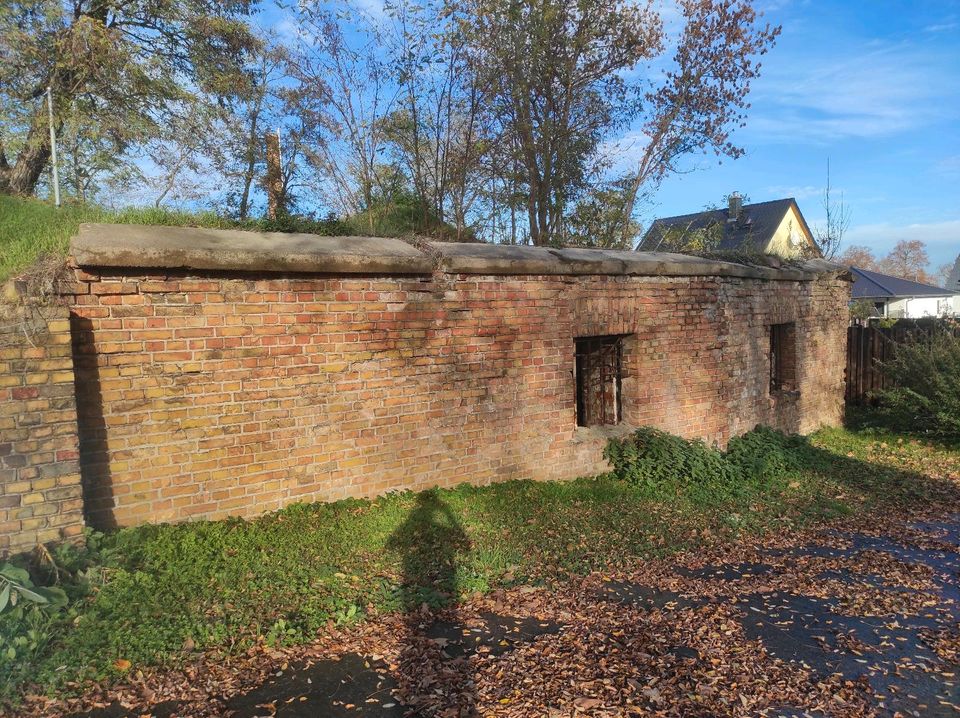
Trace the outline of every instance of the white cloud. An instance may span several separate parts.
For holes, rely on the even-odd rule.
[[[954,74],[944,71],[950,64],[929,50],[911,45],[879,46],[874,44],[824,60],[808,56],[790,58],[780,57],[776,63],[771,61],[753,96],[754,110],[748,122],[748,133],[769,141],[824,143],[845,138],[876,138],[918,128],[936,120],[958,115],[957,109],[944,99],[955,94],[959,84]]]
[[[301,39],[303,33],[300,26],[291,15],[285,14],[283,17],[272,25],[271,30],[281,39],[289,42],[293,42]]]
[[[935,172],[951,177],[960,176],[960,154],[943,157],[935,164]]]
[[[355,5],[359,10],[373,20],[383,20],[386,16],[386,9],[384,0],[356,0]]]
[[[902,239],[914,240],[918,239],[930,244],[953,244],[960,252],[960,219],[935,222],[900,225],[888,222],[858,225],[850,228],[844,240],[851,244],[868,244],[870,240],[896,242]]]
[[[924,28],[924,32],[932,33],[945,32],[955,30],[960,27],[960,23],[953,21],[945,21],[945,22],[929,25]]]
[[[766,195],[777,198],[792,197],[798,201],[807,199],[820,198],[823,193],[823,187],[810,185],[802,186],[798,186],[779,185],[765,188]],[[832,193],[838,196],[841,194],[841,190],[832,187]]]
[[[802,2],[796,2],[796,0],[765,0],[755,4],[758,10],[765,13],[770,13],[782,11],[793,6],[805,6],[809,5],[809,0],[802,0]]]

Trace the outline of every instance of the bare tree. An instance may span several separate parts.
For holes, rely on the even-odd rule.
[[[927,273],[926,269],[929,263],[929,257],[927,253],[925,244],[919,240],[901,240],[880,263],[880,269],[885,273],[923,283],[929,283],[932,278]]]
[[[712,151],[719,156],[738,158],[745,151],[729,139],[733,128],[744,127],[751,81],[760,75],[761,64],[755,60],[772,47],[782,28],[759,24],[761,17],[748,0],[680,0],[679,4],[684,19],[683,30],[673,57],[673,66],[662,83],[647,90],[642,104],[644,145],[635,171],[629,175],[629,185],[624,197],[622,215],[622,231],[627,240],[636,200],[642,188],[649,185],[655,186],[667,175],[677,170],[677,160],[692,153]]]
[[[941,287],[947,287],[954,268],[954,263],[950,263],[948,262],[941,265],[937,268],[932,278],[934,284]]]
[[[456,6],[428,2],[420,3],[401,0],[387,8],[391,23],[387,26],[390,58],[401,90],[396,109],[386,121],[391,144],[408,176],[422,215],[421,224],[452,222],[455,226],[457,239],[465,236],[470,212],[483,191],[482,156],[491,143],[481,110],[483,95],[479,76],[471,65],[460,34],[456,32],[460,20]]]
[[[315,4],[299,3],[295,19],[301,30],[302,39],[290,54],[289,73],[295,86],[285,91],[289,110],[297,119],[305,157],[320,177],[329,202],[344,214],[354,214],[371,209],[377,192],[386,188],[382,165],[388,142],[384,120],[394,110],[399,90],[379,51],[381,42],[376,28],[353,14],[349,40],[341,24],[345,19]],[[371,232],[374,218],[368,212]]]
[[[832,260],[837,256],[844,235],[850,224],[850,211],[844,202],[842,192],[838,201],[834,200],[831,195],[832,191],[829,160],[828,158],[826,184],[822,198],[822,206],[825,212],[825,218],[823,226],[818,227],[815,232],[815,239],[821,253],[825,259]]]

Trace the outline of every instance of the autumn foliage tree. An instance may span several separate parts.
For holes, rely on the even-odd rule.
[[[919,282],[942,286],[950,269],[950,265],[945,265],[933,273],[928,272],[929,258],[924,242],[917,240],[900,240],[887,255],[878,259],[869,247],[861,245],[850,245],[836,260],[842,264],[870,271],[875,271]]]
[[[747,0],[680,0],[683,24],[671,61],[663,57],[671,39],[652,2],[638,3],[621,0],[468,0],[463,29],[479,72],[487,73],[491,108],[503,130],[499,149],[512,154],[521,189],[532,243],[541,244],[565,241],[569,210],[580,196],[598,182],[607,161],[603,143],[617,130],[640,117],[645,141],[638,166],[610,187],[618,190],[612,199],[620,218],[610,230],[615,242],[636,231],[632,213],[640,190],[675,170],[680,157],[708,150],[735,158],[743,151],[729,140],[732,129],[743,124],[750,81],[760,73],[756,57],[770,49],[780,29],[759,23],[759,16]],[[658,70],[666,61],[669,68],[665,75]]]
[[[192,103],[205,93],[229,94],[244,54],[258,43],[246,20],[255,4],[252,0],[77,0],[67,3],[56,0],[23,0],[2,3],[0,16],[0,192],[23,195],[33,193],[50,158],[51,148],[44,94],[50,86],[55,102],[55,129],[61,132],[69,122],[80,127],[89,146],[85,156],[116,163],[129,146],[154,140],[176,118],[190,117]]]
[[[880,263],[880,271],[885,273],[923,283],[930,283],[932,279],[926,270],[929,263],[929,257],[927,253],[925,244],[919,240],[900,240]]]
[[[844,250],[837,260],[841,264],[871,271],[878,271],[879,269],[877,258],[873,252],[869,247],[862,245],[851,245]]]
[[[761,66],[757,59],[773,46],[782,28],[761,23],[761,17],[749,0],[681,0],[679,4],[683,19],[683,29],[669,68],[662,83],[649,82],[641,106],[644,144],[636,168],[631,174],[623,205],[623,231],[627,232],[638,194],[643,187],[658,184],[664,177],[677,170],[677,161],[690,154],[712,152],[717,156],[735,158],[742,156],[745,150],[731,140],[732,130],[745,125],[751,81],[759,77]],[[656,76],[648,71],[645,76]]]

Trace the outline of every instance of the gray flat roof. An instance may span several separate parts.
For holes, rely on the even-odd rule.
[[[79,232],[70,242],[70,253],[79,267],[94,267],[276,273],[363,274],[371,275],[451,273],[485,275],[623,275],[646,276],[725,276],[782,280],[809,280],[822,273],[847,273],[846,267],[815,259],[778,268],[734,263],[680,254],[580,248],[559,248],[468,243],[450,243],[375,237],[272,233],[181,227],[103,224],[81,224]]]

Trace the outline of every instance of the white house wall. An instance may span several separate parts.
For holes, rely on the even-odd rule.
[[[925,317],[933,317],[942,316],[951,309],[946,298],[932,297],[923,297],[919,298],[907,298],[894,300],[888,303],[888,316],[895,318],[904,318],[917,319]]]

